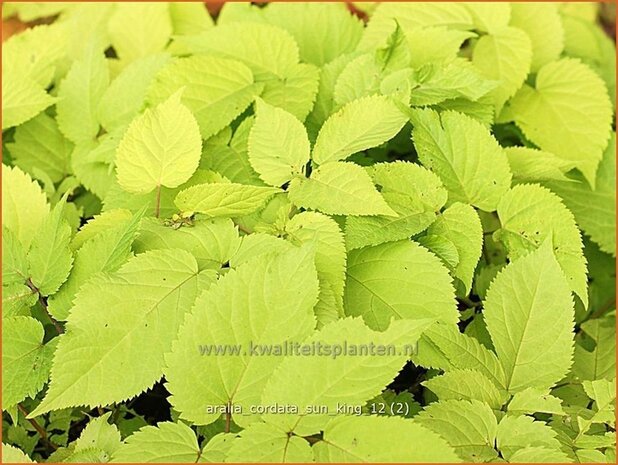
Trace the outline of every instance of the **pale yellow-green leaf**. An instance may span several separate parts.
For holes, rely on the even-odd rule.
[[[574,215],[579,227],[605,252],[615,255],[616,251],[616,140],[615,133],[613,132],[596,174],[595,187],[591,188],[581,175],[567,182],[550,182],[545,185],[559,195],[567,207]]]
[[[189,420],[198,425],[213,423],[220,415],[220,410],[230,403],[243,409],[244,415],[231,414],[234,423],[244,426],[258,419],[249,411],[250,405],[259,405],[262,389],[275,369],[283,360],[282,354],[254,354],[252,348],[282,346],[285,342],[301,341],[309,335],[315,326],[313,310],[318,294],[318,280],[311,249],[303,246],[275,256],[258,256],[228,272],[199,297],[179,333],[177,341],[166,358],[166,386],[171,394],[169,400],[182,419]],[[240,352],[215,353],[206,351],[219,347],[240,347]]]
[[[300,207],[315,210],[328,214],[359,215],[377,215],[396,216],[396,214],[376,189],[367,173],[362,167],[350,162],[330,162],[322,165],[313,171],[308,179],[299,177],[292,179],[288,191],[290,201]]]
[[[392,209],[397,213],[397,217],[387,216],[359,217],[348,217],[345,224],[346,242],[346,248],[350,250],[370,245],[377,245],[381,243],[405,239],[417,234],[426,228],[436,219],[437,214],[447,201],[447,193],[439,179],[435,174],[419,165],[406,162],[396,162],[392,163],[378,163],[366,169],[375,184],[380,186],[380,193]]]
[[[11,231],[20,241],[27,251],[35,234],[48,214],[49,208],[46,197],[37,183],[30,178],[30,176],[16,167],[9,167],[3,164],[2,169],[2,225]]]
[[[291,114],[281,109],[270,105],[259,99],[256,104],[256,118],[249,134],[248,143],[248,154],[251,165],[260,176],[263,181],[274,186],[280,186],[292,179],[296,175],[303,174],[306,165],[309,160],[310,150],[307,133],[302,123]]]
[[[193,115],[180,101],[181,93],[176,93],[159,105],[134,119],[120,142],[116,154],[116,169],[119,183],[124,190],[133,193],[144,194],[162,186],[174,188],[186,182],[197,169],[201,152],[201,138],[198,125]]]
[[[596,170],[610,137],[612,108],[605,83],[586,65],[576,59],[564,58],[544,65],[539,71],[536,77],[535,88],[525,84],[505,107],[500,117],[501,122],[513,120],[522,130],[528,139],[542,149],[550,152],[565,160],[575,162],[590,184],[594,185]]]
[[[187,252],[175,249],[143,253],[130,260],[115,273],[101,274],[87,282],[77,295],[67,321],[65,333],[60,339],[52,368],[50,385],[43,401],[30,415],[34,417],[51,410],[80,405],[104,405],[128,399],[151,387],[163,374],[163,354],[169,351],[185,316],[197,295],[213,278],[213,272],[199,273],[195,259]],[[105,302],[105,312],[92,310],[100,308],[101,302]],[[127,378],[125,370],[129,370],[133,375]]]
[[[232,463],[285,463],[312,462],[313,456],[311,447],[305,439],[297,436],[290,435],[271,425],[264,423],[254,423],[240,433],[239,437],[232,442],[226,461]]]
[[[516,93],[523,83],[530,70],[532,51],[530,40],[524,31],[514,27],[504,27],[480,38],[473,51],[472,62],[482,73],[488,79],[499,81],[499,86],[491,92],[496,108],[496,113],[499,114],[505,102]]]
[[[184,87],[181,100],[194,115],[199,125],[202,138],[207,139],[219,132],[232,122],[235,118],[245,110],[261,90],[261,85],[256,85],[250,69],[239,61],[211,56],[193,56],[185,58],[179,58],[165,66],[157,75],[152,85],[148,91],[148,102],[153,105],[164,101],[180,89]]]
[[[393,138],[403,126],[407,119],[392,100],[384,96],[370,96],[350,102],[326,121],[318,134],[312,154],[312,159],[320,165],[329,162],[343,160],[357,152],[377,146]]]
[[[493,411],[487,404],[474,400],[470,401],[464,400],[443,400],[429,405],[417,416],[418,423],[443,437],[455,450],[458,456],[469,462],[484,462],[491,461],[496,458],[497,452],[493,449],[498,425]]]
[[[271,187],[263,187],[232,183],[217,182],[213,183],[199,184],[188,188],[180,192],[175,199],[175,203],[180,210],[203,213],[211,217],[236,217],[251,214],[263,206],[269,198],[281,190]]]
[[[535,184],[522,184],[516,186],[503,196],[496,210],[502,227],[493,236],[504,244],[511,260],[516,260],[539,248],[545,240],[550,239],[553,245],[556,258],[567,278],[569,286],[586,306],[588,305],[587,271],[581,236],[572,213],[567,209],[558,197],[547,189]]]
[[[370,462],[429,463],[434,462],[449,463],[461,461],[453,449],[441,436],[422,426],[417,422],[399,417],[371,416],[338,416],[325,428],[323,440],[318,441],[313,447],[315,462],[347,463],[352,462]]]
[[[559,58],[564,46],[564,32],[557,4],[546,2],[513,2],[511,5],[511,20],[510,25],[524,31],[528,36],[531,42],[532,50],[531,72],[536,72],[544,65],[553,61]]]
[[[195,433],[191,428],[182,422],[174,423],[165,421],[159,423],[155,426],[146,426],[129,436],[113,454],[110,462],[115,463],[139,462],[152,463],[194,463],[200,458],[201,452]]]
[[[510,392],[515,393],[530,387],[545,389],[552,387],[566,375],[572,363],[574,314],[573,303],[568,283],[553,253],[551,244],[548,240],[537,250],[507,265],[494,279],[487,293],[483,314],[497,354],[506,374],[506,387]]]
[[[14,406],[28,397],[34,398],[48,380],[52,358],[57,342],[57,338],[45,344],[43,340],[45,331],[41,323],[36,319],[26,316],[5,317],[2,321],[2,342],[3,346],[2,357],[3,370],[2,387],[3,409]]]
[[[162,51],[170,39],[172,32],[172,24],[168,4],[166,3],[119,2],[115,6],[115,10],[109,20],[108,27],[111,43],[120,59],[127,63],[144,56]]]
[[[366,326],[360,318],[345,318],[328,324],[304,341],[305,345],[314,346],[319,342],[323,348],[322,355],[302,356],[288,355],[267,382],[260,402],[265,405],[275,404],[296,406],[299,411],[279,414],[269,412],[263,416],[264,420],[283,431],[293,432],[302,436],[314,434],[324,429],[336,411],[337,404],[345,404],[349,407],[360,406],[377,395],[396,375],[409,358],[409,352],[420,335],[433,320],[427,319],[392,321],[388,329],[382,332],[373,331]],[[381,355],[361,348],[369,343],[386,348]],[[306,410],[307,406],[326,406],[330,414]],[[342,353],[344,340],[348,346],[348,352]],[[333,356],[335,349],[340,351],[338,356]],[[305,376],[312,372],[314,376]]]
[[[412,137],[421,162],[438,175],[449,192],[449,200],[453,202],[457,201],[470,204],[486,211],[494,211],[500,200],[510,187],[511,175],[506,156],[502,148],[487,128],[477,121],[463,114],[451,111],[447,111],[440,114],[432,110],[425,109],[421,110],[415,109],[412,115],[413,128]]]
[[[455,324],[458,318],[454,297],[454,291],[448,271],[436,256],[415,242],[408,240],[403,240],[355,250],[349,253],[346,274],[346,285],[344,299],[346,314],[356,316],[362,316],[368,326],[376,330],[385,330],[392,318],[415,320],[429,318]]]

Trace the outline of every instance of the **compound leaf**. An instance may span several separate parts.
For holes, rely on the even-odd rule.
[[[198,293],[212,278],[211,274],[200,275],[194,258],[185,251],[172,249],[141,254],[130,260],[115,273],[98,275],[83,285],[74,300],[74,305],[67,319],[66,333],[60,337],[51,374],[51,383],[44,400],[30,415],[34,417],[51,410],[80,405],[104,405],[125,400],[152,386],[162,376],[164,352],[168,352],[187,311]],[[105,312],[96,311],[103,300],[106,305]],[[133,375],[127,378],[125,370],[129,370]]]

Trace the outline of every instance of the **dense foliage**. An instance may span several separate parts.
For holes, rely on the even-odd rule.
[[[597,4],[521,3],[358,3],[355,15],[343,3],[226,4],[214,21],[202,3],[4,3],[2,15],[39,23],[2,44],[2,357],[3,461],[8,462],[246,462],[388,462],[615,462],[615,99],[615,45],[597,22]],[[390,348],[384,353],[252,353],[248,348],[299,345]],[[219,347],[243,347],[239,353],[209,353]]]

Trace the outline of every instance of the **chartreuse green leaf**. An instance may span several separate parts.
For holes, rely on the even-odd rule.
[[[379,47],[374,51],[362,54],[348,63],[337,78],[334,90],[334,100],[338,106],[343,106],[359,99],[381,93],[385,95],[392,93],[399,93],[386,90],[389,86],[383,87],[389,78],[394,79],[398,76],[406,76],[409,70],[411,50],[401,29],[393,22],[394,27],[384,45]],[[402,91],[402,100],[409,99],[409,89]],[[402,70],[403,74],[395,72]]]
[[[497,354],[506,374],[506,386],[510,392],[515,393],[530,387],[544,389],[552,387],[567,373],[572,363],[573,343],[573,303],[568,283],[552,251],[551,244],[548,240],[537,250],[511,263],[498,274],[490,286],[484,306],[484,317]]]
[[[183,211],[204,213],[210,217],[237,217],[250,214],[263,207],[267,200],[281,190],[271,187],[263,187],[225,182],[216,182],[212,183],[197,184],[179,192],[174,201],[177,207]]]
[[[251,165],[263,181],[273,186],[280,186],[291,180],[295,176],[304,174],[305,166],[309,160],[310,152],[309,142],[306,130],[303,125],[296,117],[284,110],[270,105],[259,99],[256,103],[256,118],[249,134],[248,143],[248,155]]]
[[[465,6],[460,4],[443,4],[430,2],[397,4],[385,2],[376,7],[360,41],[359,48],[363,49],[372,48],[385,41],[392,29],[395,18],[404,32],[415,29],[429,26],[462,29],[473,29],[473,18]]]
[[[278,4],[272,4],[264,12],[264,17],[267,22],[287,30],[294,38],[298,44],[300,59],[304,62],[311,63],[318,66],[323,66],[343,54],[354,51],[363,31],[363,23],[341,4],[333,3],[295,3],[290,5]]]
[[[343,315],[343,296],[345,280],[346,254],[343,235],[337,223],[327,216],[316,212],[301,212],[293,217],[285,226],[285,236],[291,242],[299,246],[315,242],[316,249],[315,264],[320,284],[320,292],[317,305],[314,309],[319,325]]]
[[[483,77],[478,69],[470,62],[462,58],[456,58],[446,64],[440,63],[431,63],[420,68],[413,77],[418,83],[411,93],[410,103],[414,106],[424,106],[437,104],[454,99],[462,99],[470,105],[470,101],[475,102],[486,96],[486,100],[490,101],[488,93],[497,87],[497,83]]]
[[[508,404],[508,413],[512,413],[516,415],[526,414],[530,415],[536,413],[547,413],[559,415],[564,415],[564,411],[562,407],[560,399],[549,394],[547,389],[542,389],[530,387],[522,391],[517,392]]]
[[[67,280],[54,295],[48,299],[48,310],[53,317],[58,320],[66,320],[72,305],[74,297],[85,282],[98,272],[114,272],[131,256],[131,246],[136,234],[141,215],[137,214],[126,224],[121,224],[114,228],[103,232],[89,240],[77,251],[72,271]]]
[[[19,240],[26,251],[29,247],[32,239],[49,213],[49,207],[46,198],[39,185],[27,174],[17,167],[11,167],[2,164],[2,227],[9,229]]]
[[[616,88],[616,44],[607,34],[602,25],[595,20],[591,21],[585,18],[579,17],[569,12],[561,15],[564,32],[564,55],[580,59],[594,70],[604,81],[607,86],[612,106],[615,106]]]
[[[25,249],[14,234],[4,226],[2,229],[2,316],[30,316],[30,308],[35,304],[39,296],[28,284],[29,270]]]
[[[195,433],[190,427],[181,422],[175,423],[166,421],[159,423],[155,426],[146,426],[129,436],[112,455],[111,463],[143,462],[150,463],[160,462],[177,463],[195,463],[200,458],[201,452]]]
[[[111,83],[101,97],[98,106],[98,119],[107,132],[112,132],[117,129],[129,124],[136,115],[141,111],[145,101],[147,92],[155,76],[168,62],[170,58],[168,54],[161,53],[147,56],[130,63],[121,72]]]
[[[578,417],[579,432],[576,439],[579,439],[583,434],[587,432],[594,423],[609,423],[611,424],[615,422],[616,381],[615,378],[611,381],[602,379],[591,381],[587,380],[583,382],[583,387],[587,395],[594,400],[594,408],[592,417],[588,418]]]
[[[313,310],[318,294],[318,280],[311,250],[304,246],[274,257],[269,255],[256,257],[226,274],[199,297],[179,334],[178,338],[166,360],[165,375],[168,389],[172,395],[170,401],[181,417],[197,424],[208,424],[214,422],[228,404],[240,406],[246,415],[231,415],[234,421],[242,427],[256,419],[249,415],[249,406],[259,404],[262,389],[274,370],[282,361],[281,353],[273,355],[252,356],[251,346],[281,345],[286,341],[301,341],[310,334],[315,325]],[[239,353],[218,354],[208,352],[224,345],[239,347]]]
[[[528,446],[516,450],[510,457],[509,462],[512,463],[568,463],[572,461],[564,452],[555,448],[550,448],[542,446]],[[582,460],[582,462],[586,462],[589,460]],[[581,450],[576,452],[582,452]]]
[[[237,250],[230,260],[230,266],[235,268],[242,264],[252,260],[259,255],[270,254],[278,254],[292,250],[295,248],[292,242],[266,233],[253,233],[241,237],[239,246]]]
[[[583,254],[581,236],[572,214],[563,204],[557,196],[539,185],[526,185],[517,185],[502,197],[498,206],[497,211],[501,227],[495,234],[495,238],[499,239],[505,246],[511,259],[516,260],[539,248],[541,244],[550,238],[553,245],[555,256],[567,279],[569,286],[587,307],[588,299],[586,269],[586,260]]]
[[[68,139],[77,144],[94,140],[97,136],[99,131],[98,105],[109,84],[109,69],[101,45],[94,40],[86,46],[78,60],[74,61],[65,78],[61,81],[58,92],[59,101],[56,106],[58,125],[61,131]]]
[[[291,182],[288,191],[290,201],[297,206],[322,212],[328,214],[361,216],[368,215],[377,215],[396,216],[396,214],[376,189],[367,173],[359,166],[350,162],[331,162],[322,165],[313,171],[308,179],[299,177],[294,178]]]
[[[224,462],[232,445],[237,438],[236,434],[230,433],[219,433],[210,439],[206,445],[202,449],[201,454],[198,460],[198,463],[219,463]]]
[[[172,223],[153,218],[143,218],[140,225],[138,236],[133,245],[133,249],[138,253],[150,250],[169,249],[183,249],[191,253],[197,261],[199,269],[212,269],[217,270],[232,258],[238,248],[240,242],[237,229],[230,218],[214,218],[210,219],[196,218],[186,225]]]
[[[77,232],[73,238],[71,245],[72,250],[76,251],[83,246],[86,242],[102,233],[113,229],[117,227],[128,223],[132,219],[132,214],[129,210],[123,209],[111,209],[96,215],[85,223]]]
[[[507,386],[504,370],[495,353],[484,346],[475,338],[459,332],[457,326],[453,324],[444,324],[440,323],[433,326],[424,333],[419,341],[417,352],[412,356],[412,360],[419,365],[443,370],[447,372],[455,370],[468,369],[479,371],[494,383],[499,389],[503,389]]]
[[[464,41],[471,38],[476,37],[476,34],[470,31],[455,29],[448,29],[442,25],[435,27],[429,27],[417,28],[406,30],[405,35],[407,41],[407,45],[410,50],[410,65],[417,70],[427,70],[430,66],[432,69],[449,68],[454,64],[461,65],[464,61],[455,60]],[[458,67],[462,72],[457,73],[460,80],[464,80],[468,76],[463,71],[462,67]],[[468,91],[473,91],[472,88],[464,83],[461,87],[466,87]],[[441,74],[443,79],[450,73]],[[466,67],[467,70],[474,70],[474,67]],[[419,89],[414,89],[413,98],[416,93]],[[486,83],[479,82],[482,88]],[[452,80],[452,86],[456,87],[454,80]],[[482,91],[477,88],[476,92]],[[479,78],[478,73],[474,75]]]
[[[542,447],[555,452],[560,452],[561,448],[560,443],[556,437],[557,433],[543,422],[539,421],[535,421],[532,417],[526,416],[514,416],[508,415],[503,417],[498,426],[497,431],[496,444],[501,453],[502,457],[510,461],[511,457],[519,450],[531,447]]]
[[[312,109],[318,89],[319,70],[316,66],[305,63],[299,63],[290,68],[290,69],[284,78],[272,80],[268,80],[264,82],[264,88],[261,97],[264,101],[272,105],[282,108],[290,113],[303,122]]]
[[[31,119],[56,102],[56,98],[51,96],[41,87],[31,79],[8,71],[3,71],[2,88],[2,130],[7,129],[21,124]]]
[[[321,356],[317,355],[302,357],[291,355],[286,357],[266,383],[261,400],[263,405],[289,405],[298,407],[298,412],[277,414],[269,413],[263,415],[263,419],[283,431],[305,436],[317,433],[327,425],[338,405],[344,404],[350,407],[360,406],[377,395],[394,377],[409,358],[409,351],[422,332],[432,323],[432,319],[402,320],[392,321],[388,329],[380,333],[369,329],[360,318],[347,318],[330,323],[305,340],[304,344],[315,346],[318,342],[324,347],[330,347],[330,354],[323,352]],[[370,355],[366,348],[361,353],[361,346],[371,343],[384,348],[383,356]],[[341,350],[342,341],[346,341],[349,350],[352,345],[357,349],[356,353],[350,352],[333,357],[334,350]],[[307,410],[307,406],[326,406],[331,415]],[[349,382],[355,380],[353,389]],[[313,372],[311,378],[305,375]]]
[[[439,435],[446,440],[448,444],[454,448],[458,456],[463,460],[471,462],[485,462],[493,460],[498,456],[494,448],[494,444],[498,427],[495,415],[488,405],[476,400],[469,401],[463,400],[444,400],[428,405],[417,417],[418,423]]]
[[[559,58],[564,46],[564,33],[562,23],[558,9],[558,5],[548,2],[540,3],[523,3],[515,2],[511,4],[511,18],[510,25],[516,28],[523,30],[529,37],[532,49],[532,57],[530,71],[534,73],[539,70],[542,66]]]
[[[233,441],[225,461],[233,463],[251,462],[274,463],[284,463],[313,462],[312,449],[307,441],[302,438],[290,435],[271,425],[264,423],[254,423],[240,433],[239,437]]]
[[[576,59],[564,58],[547,64],[540,69],[536,77],[535,86],[524,85],[510,101],[499,118],[503,121],[512,120],[519,126],[527,138],[542,149],[550,152],[566,160],[574,162],[590,184],[594,185],[596,171],[604,150],[607,146],[611,131],[611,119],[612,109],[605,84],[590,68]]]
[[[115,4],[115,10],[109,19],[108,30],[112,45],[120,59],[127,62],[155,53],[160,52],[166,47],[172,33],[172,26],[168,3],[146,3],[128,2]]]
[[[475,269],[481,255],[483,243],[483,232],[479,217],[473,207],[459,203],[454,203],[441,214],[427,229],[427,234],[436,236],[451,240],[457,251],[458,261],[451,271],[456,279],[456,287],[459,294],[466,295],[470,292]]]
[[[411,319],[421,319],[430,318],[454,324],[458,319],[454,297],[454,292],[448,272],[437,257],[413,241],[405,240],[356,250],[349,253],[346,274],[346,284],[344,300],[347,315],[362,316],[368,326],[377,330],[385,330],[392,318]],[[392,282],[398,282],[399,286],[393,286]],[[405,286],[406,292],[401,291]]]
[[[428,170],[416,164],[405,162],[396,162],[392,163],[378,163],[366,169],[383,197],[392,209],[397,213],[397,217],[386,216],[364,217],[348,217],[345,224],[346,240],[346,246],[348,250],[408,238],[424,230],[436,219],[437,213],[447,200],[447,193],[438,177]]]
[[[64,218],[65,204],[63,199],[58,203],[44,220],[39,229],[34,236],[27,256],[29,265],[30,277],[33,284],[42,296],[47,296],[55,293],[66,280],[72,267],[73,257],[70,247],[71,235],[71,228]]]
[[[2,322],[2,342],[3,346],[2,357],[3,370],[2,389],[3,407],[6,409],[15,405],[28,397],[34,398],[48,380],[52,357],[57,340],[55,339],[45,344],[43,343],[44,331],[42,324],[36,319],[26,316],[4,316]]]
[[[505,150],[513,176],[514,182],[534,182],[551,181],[555,180],[560,181],[567,181],[569,180],[565,174],[575,166],[573,162],[566,161],[548,152],[526,147],[514,146],[512,147],[506,147]]]
[[[466,400],[471,401],[475,400],[488,405],[495,410],[500,410],[506,399],[506,392],[500,389],[489,379],[479,371],[470,369],[457,369],[448,371],[442,375],[434,377],[424,382],[423,385],[437,395],[440,401],[449,400]]]
[[[449,192],[449,201],[467,203],[487,211],[495,210],[499,201],[510,187],[511,175],[506,157],[503,150],[488,130],[482,124],[467,116],[457,112],[447,111],[439,114],[431,109],[413,110],[411,116],[413,125],[412,138],[421,162],[438,175]]]
[[[475,29],[492,34],[497,30],[499,30],[507,26],[511,18],[512,5],[508,3],[488,2],[466,2],[465,6],[471,14]]]
[[[125,190],[132,193],[144,194],[162,186],[173,188],[185,183],[197,169],[201,152],[201,139],[197,122],[189,110],[180,102],[181,96],[179,91],[159,105],[134,119],[120,142],[116,154],[116,168],[119,184]]]
[[[138,394],[148,388],[162,376],[163,354],[169,351],[187,312],[199,291],[205,288],[213,278],[212,272],[199,273],[195,259],[185,251],[171,249],[144,253],[130,260],[115,273],[98,275],[83,285],[74,300],[74,305],[67,320],[66,333],[61,337],[54,357],[56,361],[52,368],[50,386],[43,401],[30,415],[34,417],[50,410],[79,405],[103,405],[124,400]],[[93,311],[100,308],[101,301],[105,302],[105,312]],[[132,372],[132,377],[126,377],[124,367]]]
[[[244,184],[260,186],[266,185],[259,177],[249,162],[248,151],[248,138],[252,127],[254,123],[254,117],[248,117],[243,120],[232,136],[231,130],[225,130],[214,137],[205,142],[204,145],[200,166],[217,172],[233,182]]]
[[[41,169],[54,182],[60,182],[69,170],[69,158],[74,147],[61,133],[55,120],[45,113],[41,113],[36,117],[21,125],[15,131],[14,142],[5,144],[15,165],[19,167],[36,179]]]
[[[408,462],[457,462],[461,461],[451,446],[440,436],[415,421],[396,417],[362,416],[341,416],[334,419],[326,426],[323,439],[314,445],[313,450],[316,462],[383,462],[390,461],[403,463]],[[400,447],[403,443],[414,444],[413,447]]]
[[[32,81],[37,84],[43,89],[48,87],[54,77],[54,73],[59,62],[66,54],[67,41],[69,37],[68,28],[61,22],[56,22],[52,24],[42,24],[31,27],[18,34],[14,34],[4,42],[2,48],[3,72],[8,73],[7,78],[21,77]],[[32,21],[21,16],[22,21]]]
[[[121,441],[120,434],[116,426],[108,422],[111,416],[111,411],[96,418],[91,419],[81,433],[79,438],[75,442],[75,453],[93,447],[99,448],[105,452],[110,456],[121,446]]]
[[[496,109],[499,114],[505,102],[516,93],[523,83],[530,70],[532,55],[532,50],[530,40],[526,33],[520,29],[513,27],[503,27],[485,35],[480,38],[474,48],[472,62],[482,73],[485,78],[500,82],[499,86],[491,92]]]
[[[21,450],[16,447],[12,446],[8,444],[2,443],[2,454],[3,462],[8,463],[35,463]]]
[[[206,140],[227,126],[248,107],[261,90],[261,86],[255,84],[251,70],[239,61],[211,56],[193,56],[174,60],[162,69],[156,76],[153,84],[148,90],[148,100],[150,104],[157,104],[164,101],[180,89],[184,87],[181,100],[194,115],[199,125],[202,138]]]
[[[350,102],[326,121],[318,134],[312,154],[312,159],[320,165],[329,162],[343,160],[357,152],[377,146],[393,138],[400,130],[406,122],[406,117],[389,97],[381,96],[370,96]]]
[[[591,319],[581,324],[581,328],[582,332],[594,341],[594,348],[589,350],[580,344],[576,344],[575,348],[573,368],[573,373],[583,380],[589,380],[604,379],[609,380],[613,379],[616,371],[616,356],[615,317],[608,317],[601,319]]]
[[[616,192],[615,188],[616,182],[616,140],[615,133],[613,132],[596,174],[595,187],[591,188],[581,176],[577,176],[573,179],[562,182],[553,181],[546,184],[550,189],[561,197],[566,206],[574,215],[578,225],[591,239],[599,245],[600,249],[615,256],[616,252]]]
[[[207,9],[201,2],[170,2],[169,7],[173,30],[174,35],[186,35],[197,34],[214,26],[214,22]]]
[[[178,37],[175,41],[175,48],[183,53],[200,54],[211,54],[234,59],[242,62],[250,68],[258,82],[274,78],[284,78],[299,63],[299,52],[298,47],[292,36],[287,31],[271,25],[251,22],[234,22],[226,24],[222,24],[196,35]]]

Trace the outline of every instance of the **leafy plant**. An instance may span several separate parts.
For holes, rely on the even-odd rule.
[[[227,3],[214,21],[202,3],[3,3],[3,15],[39,22],[3,44],[2,123],[2,379],[4,462],[615,462],[615,107],[615,44],[596,22],[598,6],[592,3],[392,3],[355,5],[356,16],[342,3]]]

